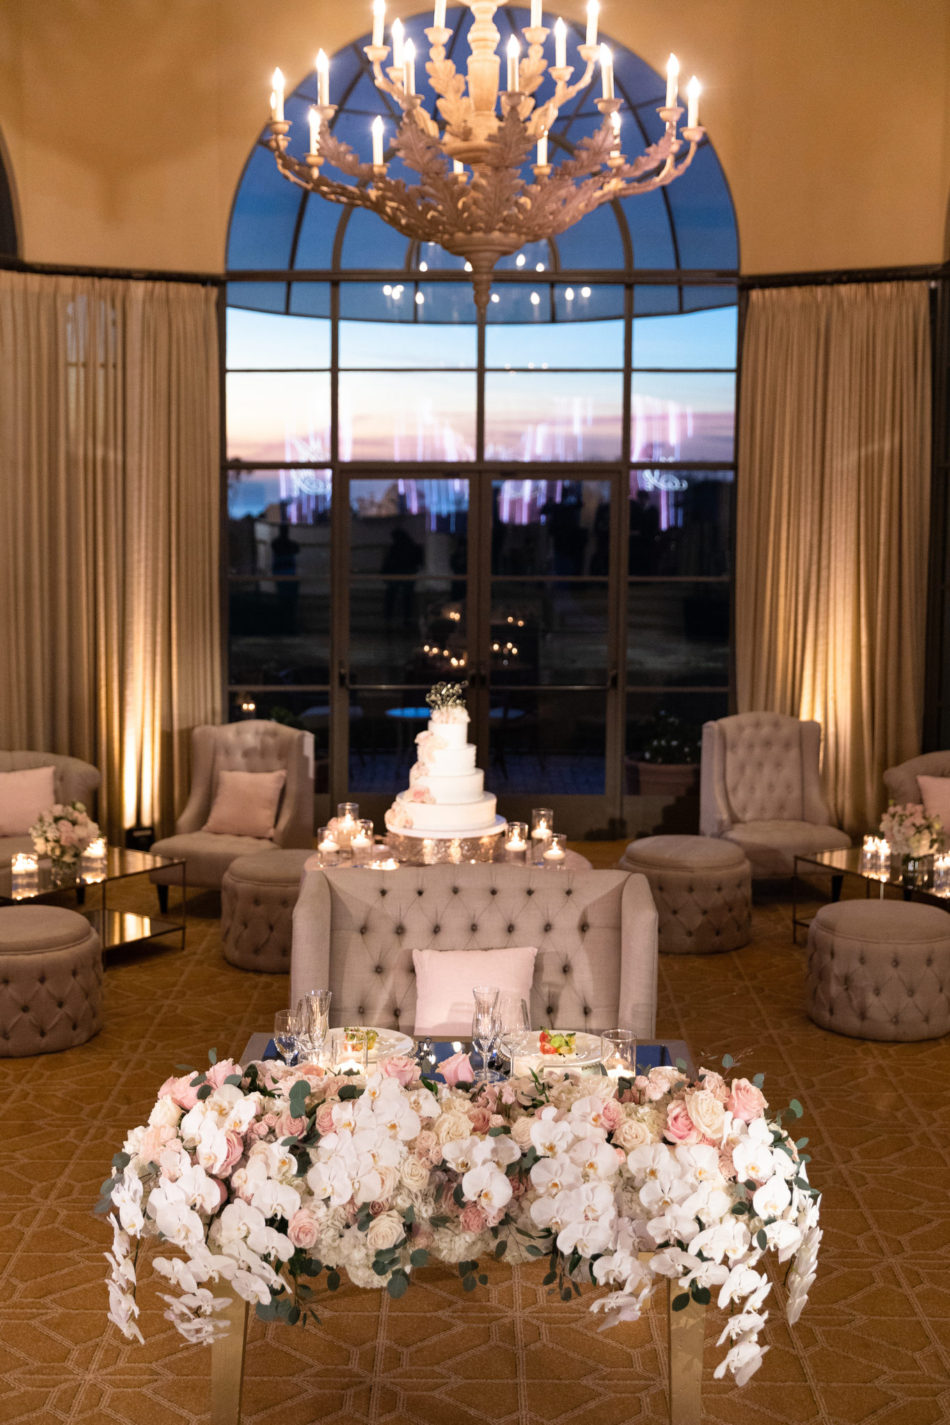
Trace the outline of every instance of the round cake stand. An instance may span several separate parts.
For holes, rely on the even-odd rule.
[[[402,863],[414,865],[428,865],[442,863],[456,864],[502,860],[504,855],[503,835],[507,826],[506,819],[497,814],[493,826],[474,834],[470,832],[445,832],[439,833],[406,828],[387,830],[387,843],[396,859]]]

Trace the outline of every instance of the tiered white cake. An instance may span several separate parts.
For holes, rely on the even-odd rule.
[[[491,854],[477,854],[471,844],[481,838],[490,838],[490,844],[481,850],[491,852],[496,836],[505,828],[504,820],[496,815],[496,796],[484,790],[484,773],[475,766],[476,747],[468,741],[469,715],[461,700],[462,686],[442,684],[431,691],[428,700],[433,710],[427,729],[416,736],[417,759],[410,772],[409,788],[398,793],[385,818],[390,844],[407,859],[448,860],[440,843],[465,843],[458,848],[458,859],[491,859]],[[427,854],[407,855],[407,845],[420,837],[428,848]]]

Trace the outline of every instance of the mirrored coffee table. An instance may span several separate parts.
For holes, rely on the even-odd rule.
[[[876,896],[883,899],[885,887],[890,886],[901,891],[904,899],[917,898],[950,911],[950,887],[939,889],[916,880],[910,880],[903,875],[898,862],[891,862],[885,867],[872,870],[862,865],[862,850],[859,846],[795,856],[792,883],[792,917],[793,943],[798,944],[798,931],[807,928],[812,919],[800,916],[797,889],[800,876],[822,872],[830,878],[830,899],[836,902],[840,897],[845,877],[855,878],[864,883],[866,899]]]
[[[109,846],[101,869],[91,870],[81,865],[55,870],[48,859],[41,859],[38,873],[28,882],[20,875],[14,876],[9,862],[0,865],[0,906],[44,901],[53,896],[74,892],[78,909],[90,920],[100,937],[103,951],[130,946],[174,934],[180,936],[180,948],[184,948],[186,924],[186,864],[184,859],[156,857],[148,853]],[[153,917],[113,909],[108,906],[108,887],[117,882],[168,866],[181,866],[181,918]],[[98,905],[86,909],[87,890],[99,886]]]

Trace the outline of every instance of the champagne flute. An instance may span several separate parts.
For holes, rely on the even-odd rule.
[[[298,1003],[297,1010],[300,1032],[306,1052],[314,1061],[318,1060],[324,1047],[328,1032],[329,1009],[332,993],[329,989],[315,989],[307,993]]]
[[[299,1048],[297,1016],[289,1009],[283,1009],[276,1012],[274,1018],[274,1031],[273,1036],[275,1047],[285,1064],[290,1064],[295,1060]]]
[[[474,1006],[472,1040],[482,1057],[482,1068],[476,1082],[482,1084],[495,1081],[502,1076],[492,1073],[488,1066],[490,1054],[498,1035],[497,1006],[499,995],[499,987],[487,986],[473,987]]]
[[[531,1028],[527,1001],[515,992],[504,992],[499,995],[497,1008],[498,1036],[500,1046],[509,1061],[509,1077],[514,1077],[514,1061],[518,1046],[523,1036]]]

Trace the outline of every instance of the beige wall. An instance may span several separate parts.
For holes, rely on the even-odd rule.
[[[23,254],[29,261],[208,271],[222,269],[232,193],[265,114],[270,71],[277,62],[296,84],[321,43],[330,52],[368,28],[369,0],[285,0],[274,6],[255,0],[0,0],[0,129],[15,188]],[[671,47],[705,82],[703,115],[731,186],[738,214],[743,270],[755,272],[935,263],[946,255],[946,218],[950,179],[950,5],[944,0],[687,0],[671,7],[656,0],[603,0],[603,28],[661,70]],[[582,15],[580,0],[563,0],[564,14]]]

